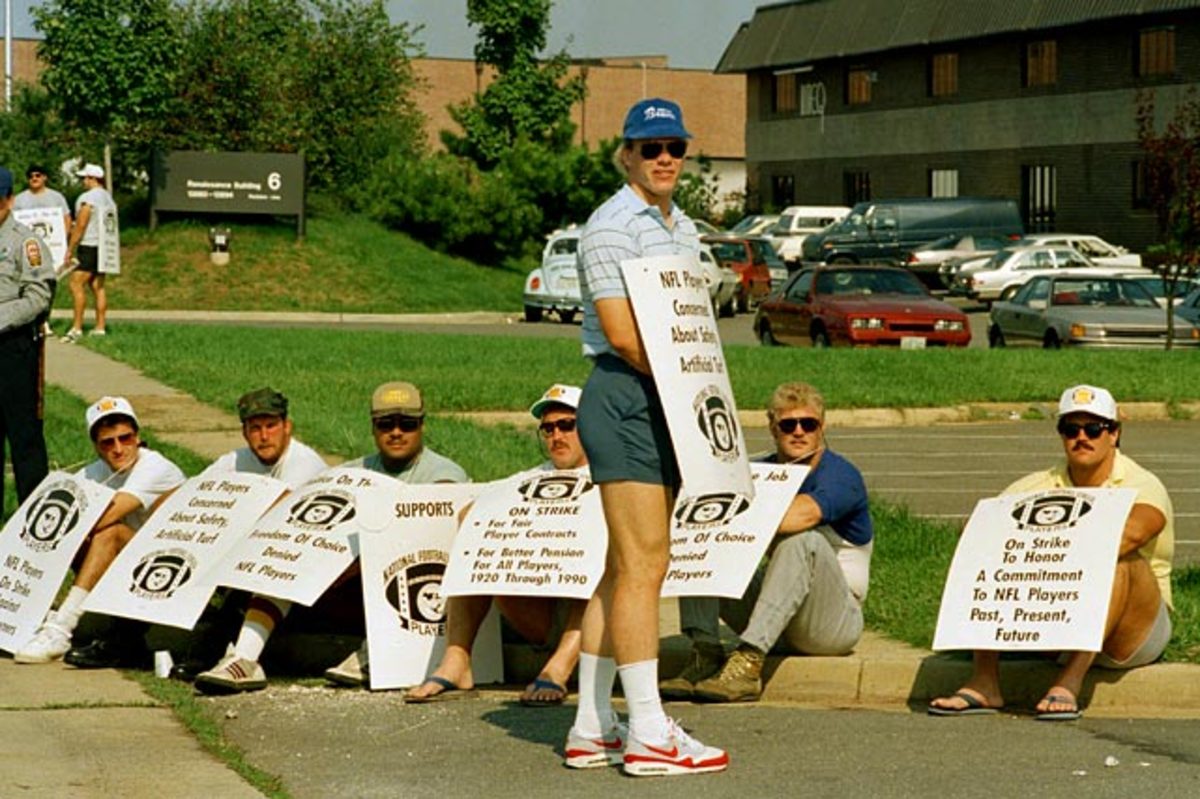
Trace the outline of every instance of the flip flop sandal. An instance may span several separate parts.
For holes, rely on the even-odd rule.
[[[525,694],[519,699],[522,705],[530,707],[547,707],[561,705],[565,700],[568,692],[566,687],[551,680],[538,677],[526,689]],[[560,694],[557,699],[534,699],[529,695],[540,691],[554,691]]]
[[[421,685],[432,683],[441,687],[442,691],[426,696],[414,696],[408,693],[404,697],[404,702],[414,704],[442,702],[473,698],[478,697],[478,692],[475,688],[467,689],[462,689],[449,680],[438,676],[430,676]]]
[[[1065,694],[1049,694],[1044,698],[1047,703],[1069,704],[1073,706],[1073,710],[1045,711],[1036,713],[1035,720],[1044,721],[1072,721],[1080,719],[1082,715],[1075,698]]]
[[[965,703],[965,707],[959,708],[948,708],[931,705],[927,706],[927,711],[929,715],[945,717],[961,716],[993,715],[998,713],[1000,709],[986,704],[980,699],[974,695],[963,691],[959,691],[947,698],[959,698]]]

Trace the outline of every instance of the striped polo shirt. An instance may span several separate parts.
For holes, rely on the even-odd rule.
[[[671,215],[674,225],[669,229],[658,206],[645,203],[627,184],[596,210],[589,219],[581,235],[577,265],[584,311],[582,330],[582,353],[588,357],[614,352],[602,331],[594,307],[594,300],[629,296],[620,271],[621,261],[639,258],[686,253],[698,254],[699,241],[695,225],[677,205],[672,204]]]

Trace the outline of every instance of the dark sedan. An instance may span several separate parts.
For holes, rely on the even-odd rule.
[[[966,315],[954,307],[931,296],[918,279],[904,269],[885,266],[847,266],[805,268],[794,274],[781,290],[772,293],[759,308],[754,321],[755,334],[764,345],[797,345],[809,343],[816,347],[842,346],[897,346],[919,348],[927,346],[968,346],[971,337]]]

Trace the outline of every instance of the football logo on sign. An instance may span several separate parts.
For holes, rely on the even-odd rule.
[[[171,549],[146,554],[133,570],[130,592],[140,597],[148,599],[168,599],[179,588],[188,582],[195,570],[196,560],[190,553],[181,549]]]
[[[733,492],[719,492],[697,496],[680,502],[675,512],[675,517],[681,526],[692,528],[713,526],[725,524],[750,507],[750,501],[743,495]]]
[[[447,561],[447,554],[439,550],[421,550],[395,561],[384,572],[386,601],[396,610],[401,629],[427,636],[440,636],[445,634],[445,609],[441,589]]]
[[[732,462],[738,459],[740,453],[738,445],[738,426],[732,410],[733,404],[724,395],[720,388],[710,385],[701,391],[692,402],[698,427],[709,443],[713,456],[724,462]]]
[[[517,490],[527,502],[557,502],[575,499],[590,490],[594,485],[588,479],[582,476],[562,475],[549,475],[532,478],[521,483]]]
[[[30,506],[19,536],[31,550],[41,552],[52,551],[74,530],[87,503],[85,497],[73,481],[61,481],[50,485],[36,496]]]
[[[1086,495],[1062,492],[1039,495],[1026,500],[1016,505],[1011,514],[1019,529],[1046,532],[1064,529],[1075,526],[1081,518],[1090,512],[1093,503]]]
[[[315,531],[328,531],[345,522],[352,520],[356,514],[353,495],[339,491],[323,489],[319,492],[307,495],[290,508],[288,523],[304,529]]]

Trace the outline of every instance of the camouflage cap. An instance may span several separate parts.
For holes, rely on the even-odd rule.
[[[419,389],[409,382],[398,381],[381,384],[373,393],[371,405],[371,414],[373,419],[393,415],[402,415],[419,418],[423,418],[424,414],[423,399]]]
[[[288,411],[288,400],[283,394],[269,387],[265,387],[248,392],[240,397],[237,403],[237,408],[240,420],[244,422],[249,419],[256,416],[274,416],[286,418]]]

